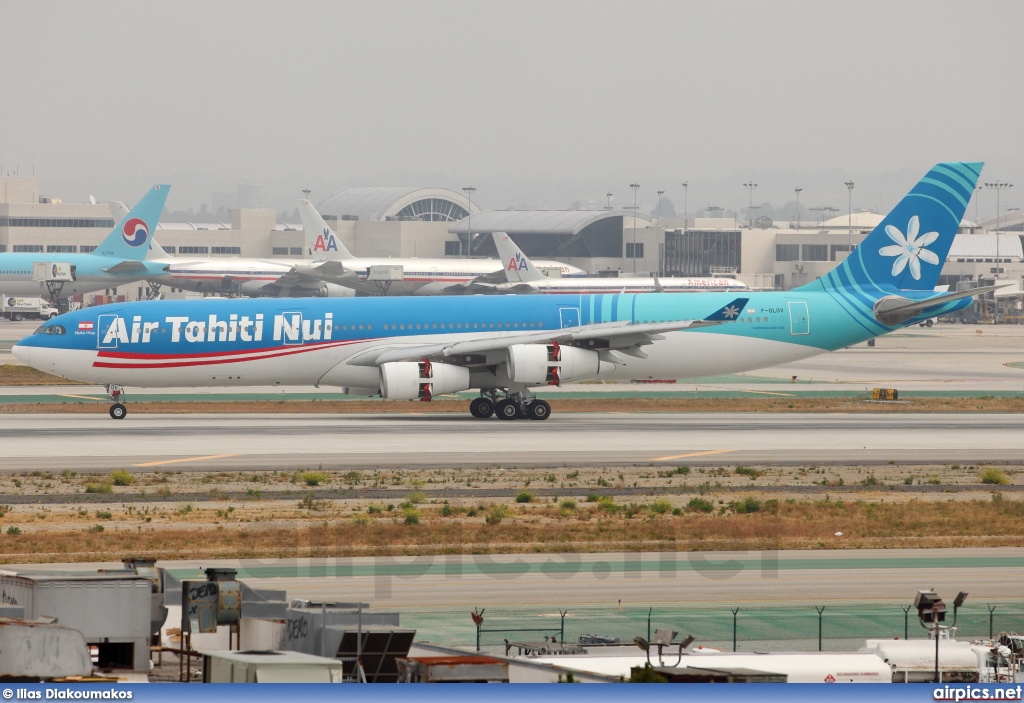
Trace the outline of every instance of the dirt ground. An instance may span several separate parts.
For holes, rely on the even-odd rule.
[[[0,559],[7,561],[76,561],[115,558],[142,550],[160,558],[310,555],[325,556],[502,551],[592,551],[634,549],[757,549],[769,543],[780,548],[833,548],[969,546],[1018,546],[1024,542],[1024,464],[999,468],[975,466],[793,467],[736,466],[605,469],[441,469],[430,471],[338,471],[203,473],[82,474],[37,472],[0,478],[0,491],[11,504],[0,506]],[[204,532],[203,547],[196,547],[196,530]]]

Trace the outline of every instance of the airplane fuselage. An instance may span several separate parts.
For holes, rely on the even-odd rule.
[[[33,263],[66,263],[74,266],[76,273],[75,280],[64,284],[60,293],[61,297],[88,293],[128,284],[159,274],[159,265],[154,262],[143,262],[137,271],[126,273],[110,273],[104,270],[115,267],[125,261],[121,258],[89,254],[0,253],[0,293],[10,295],[35,296],[48,297],[47,286],[43,281],[33,281]]]

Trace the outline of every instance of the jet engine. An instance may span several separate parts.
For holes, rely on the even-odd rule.
[[[508,348],[506,357],[509,379],[514,382],[535,385],[540,384],[559,385],[564,381],[599,377],[610,373],[616,368],[614,364],[600,359],[598,351],[562,346],[555,342],[543,345],[539,344],[513,345]]]
[[[469,389],[470,373],[468,368],[449,364],[433,363],[427,360],[416,362],[392,362],[383,364],[380,368],[381,394],[387,400],[409,400],[418,399],[428,403],[434,395],[465,390]]]

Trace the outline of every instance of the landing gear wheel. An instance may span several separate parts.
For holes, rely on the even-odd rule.
[[[495,413],[500,420],[514,420],[519,418],[520,414],[519,404],[513,400],[509,399],[504,399],[498,403],[495,409]]]
[[[127,410],[126,406],[120,403],[114,403],[110,408],[109,413],[112,419],[119,420],[123,419],[127,414]]]
[[[485,419],[490,417],[494,414],[495,410],[494,404],[490,398],[482,397],[478,397],[473,400],[470,405],[470,411],[474,418]]]
[[[531,402],[527,407],[527,417],[532,420],[545,420],[549,418],[551,411],[549,403],[543,400],[538,399]]]

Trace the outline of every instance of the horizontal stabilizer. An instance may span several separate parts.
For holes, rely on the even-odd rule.
[[[146,272],[148,269],[143,261],[132,259],[128,259],[120,262],[113,266],[103,269],[104,272],[115,275],[126,274],[131,274],[141,272]]]
[[[970,290],[945,294],[921,300],[914,301],[900,296],[888,296],[875,303],[873,312],[876,319],[887,326],[895,326],[913,318],[929,309],[979,294],[990,292],[1014,284],[1010,283],[1004,283],[996,285],[974,288]]]

